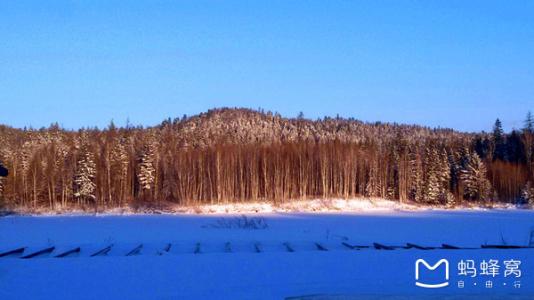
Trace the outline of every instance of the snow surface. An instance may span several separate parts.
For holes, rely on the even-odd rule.
[[[451,210],[445,206],[434,205],[434,206],[411,203],[402,203],[396,201],[379,198],[354,198],[350,199],[310,199],[280,203],[266,202],[227,203],[215,204],[206,204],[198,206],[186,206],[169,203],[162,204],[162,208],[145,207],[134,209],[130,206],[106,209],[104,212],[98,212],[99,215],[178,214],[237,214],[307,212],[338,213],[358,213],[381,212],[440,210]],[[51,211],[47,208],[39,208],[36,210],[32,208],[20,208],[14,211],[20,214],[47,215],[88,215],[95,214],[91,207],[87,211],[79,210],[71,208],[57,208]],[[467,210],[518,209],[517,205],[502,203],[492,203],[491,207],[481,203],[466,203],[466,205],[455,207],[454,210]]]
[[[473,297],[468,299],[487,299],[491,296],[530,299],[534,296],[534,249],[497,250],[479,248],[483,244],[528,245],[534,225],[534,212],[521,210],[457,211],[438,210],[408,211],[385,210],[354,213],[268,213],[249,215],[247,220],[263,220],[268,226],[264,229],[244,229],[226,225],[239,225],[240,215],[198,215],[52,216],[9,216],[0,218],[0,252],[24,246],[27,254],[51,246],[57,247],[52,254],[29,259],[10,257],[0,258],[0,299],[274,299],[297,297],[305,299],[381,299],[395,295],[397,299],[434,298],[461,293]],[[420,289],[414,285],[414,262],[419,258],[435,262],[443,257],[453,262],[463,259],[514,259],[522,261],[522,289],[502,285],[489,289],[473,285],[459,291],[451,277],[451,286],[437,290]],[[390,251],[373,249],[349,250],[342,242],[354,245],[370,245],[375,242],[390,245],[404,245],[408,242],[428,246],[439,246],[443,243],[476,248],[472,250],[430,250],[402,249]],[[81,253],[64,258],[54,258],[58,253],[81,246]],[[89,257],[95,252],[113,243],[107,256]],[[140,244],[144,245],[138,256],[124,256]],[[319,252],[316,242],[329,250]],[[162,251],[169,242],[172,246],[169,252]],[[284,243],[288,243],[295,252],[289,252]],[[229,242],[231,253],[226,250]]]

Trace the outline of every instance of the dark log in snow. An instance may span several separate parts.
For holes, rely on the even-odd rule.
[[[379,243],[373,243],[374,248],[378,250],[394,250],[395,248],[391,246],[387,246]]]
[[[432,250],[437,248],[434,247],[430,247],[422,246],[415,244],[411,243],[407,243],[406,245],[407,247],[405,248],[409,249],[413,248],[421,250]]]
[[[367,249],[370,247],[368,246],[356,245],[352,245],[346,242],[342,242],[342,245],[348,248],[354,250]]]
[[[254,244],[254,246],[256,253],[260,253],[263,252],[263,249],[260,243],[258,242]]]
[[[96,252],[89,256],[92,257],[99,256],[103,256],[107,255],[109,251],[110,251],[113,246],[113,244],[110,245]]]
[[[26,248],[27,247],[23,247],[19,248],[11,250],[1,253],[0,252],[0,257],[3,257],[17,254],[19,255],[23,253]]]
[[[132,256],[140,254],[140,252],[143,246],[143,244],[141,244],[139,245],[126,254],[126,256]]]
[[[315,243],[315,247],[316,246],[318,250],[323,251],[328,251],[328,249],[319,243]]]
[[[61,258],[66,257],[72,254],[79,253],[81,250],[81,248],[79,247],[72,249],[59,254],[55,256],[57,258]]]
[[[201,252],[201,245],[202,244],[198,243],[195,245],[194,254],[200,254]]]
[[[21,257],[23,259],[28,259],[36,257],[42,255],[51,253],[55,248],[54,246],[47,248],[37,251],[33,253],[31,253],[25,256]]]
[[[486,249],[517,249],[530,248],[526,246],[508,245],[481,245],[481,248]]]
[[[295,251],[288,242],[286,242],[283,244],[288,252],[293,252]]]

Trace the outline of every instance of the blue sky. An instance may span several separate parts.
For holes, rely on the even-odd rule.
[[[280,112],[283,116],[296,116],[300,110],[309,118],[338,115],[369,121],[412,123],[471,131],[490,130],[495,118],[500,117],[506,129],[520,128],[528,110],[534,109],[534,2],[530,1],[450,1],[46,1],[5,1],[0,4],[0,104],[3,111],[0,122],[16,127],[45,126],[57,121],[64,127],[105,126],[112,120],[123,126],[128,118],[132,124],[155,125],[165,118],[199,113],[213,107],[231,106],[258,108]]]

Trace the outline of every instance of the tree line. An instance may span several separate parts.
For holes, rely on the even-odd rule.
[[[301,115],[292,119],[261,110],[225,109],[212,110],[196,116],[165,120],[160,125],[148,128],[127,126],[118,128],[112,123],[105,129],[88,128],[75,131],[62,129],[57,124],[37,130],[0,126],[0,159],[10,171],[9,177],[0,179],[0,195],[2,205],[9,208],[38,209],[92,208],[101,209],[125,206],[156,206],[169,204],[192,205],[255,201],[271,201],[278,203],[299,199],[323,198],[379,197],[405,202],[454,206],[471,202],[491,204],[495,202],[514,203],[534,203],[534,189],[531,182],[534,178],[534,120],[529,112],[522,130],[503,133],[501,121],[497,120],[491,133],[464,133],[446,129],[433,129],[421,126],[380,123],[366,123],[341,117],[307,120]]]

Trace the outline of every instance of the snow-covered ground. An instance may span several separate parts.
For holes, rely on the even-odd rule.
[[[268,213],[314,212],[333,213],[357,213],[407,211],[442,210],[451,209],[445,206],[425,205],[410,203],[402,203],[396,201],[378,198],[353,198],[351,199],[320,199],[294,200],[282,203],[264,202],[254,202],[234,203],[208,204],[197,206],[186,206],[169,203],[163,203],[160,208],[148,207],[142,207],[135,209],[130,206],[106,209],[103,211],[99,208],[98,215],[105,215],[160,214],[245,214]],[[46,208],[18,208],[14,211],[20,214],[49,215],[83,215],[94,214],[94,208],[88,207],[86,211],[68,207],[66,208],[57,207],[53,210]],[[509,209],[515,210],[519,208],[513,204],[497,203],[492,203],[491,205],[480,203],[465,203],[465,205],[455,207],[454,210],[476,210]]]
[[[426,299],[458,294],[467,295],[480,299],[509,297],[531,299],[534,295],[534,249],[480,249],[481,245],[511,245],[526,246],[533,242],[534,212],[523,210],[455,211],[439,210],[409,211],[392,209],[349,213],[265,213],[249,215],[245,221],[240,215],[219,214],[203,215],[180,214],[176,215],[32,216],[9,216],[0,218],[0,252],[27,246],[22,254],[0,257],[0,299],[280,299],[291,297],[310,299],[380,299],[394,295],[401,299],[411,299],[416,296]],[[415,286],[415,262],[421,258],[432,265],[444,258],[450,263],[449,286],[438,289],[427,289]],[[499,274],[470,276],[459,275],[459,262],[473,260],[477,266],[492,259],[499,262]],[[409,243],[427,247],[437,247],[447,244],[469,249],[450,250],[442,249],[425,250],[415,249],[376,250],[373,243],[389,246],[405,246]],[[515,273],[505,277],[505,261],[520,261],[521,278]],[[54,246],[53,252],[26,259],[19,257]],[[420,280],[439,281],[443,272],[439,268]],[[79,247],[81,251],[62,258],[53,257]],[[106,255],[90,256],[112,245]],[[360,250],[349,249],[348,245],[371,246]],[[485,287],[491,279],[492,288]],[[462,280],[464,288],[457,287]]]

